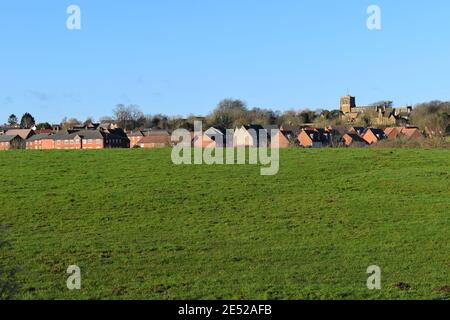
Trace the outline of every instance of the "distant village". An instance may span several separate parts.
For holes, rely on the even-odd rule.
[[[191,145],[202,148],[231,146],[236,147],[262,147],[259,137],[261,133],[268,138],[266,143],[279,148],[299,147],[308,148],[337,147],[361,147],[373,145],[385,140],[391,140],[402,139],[411,141],[425,139],[430,135],[426,131],[409,124],[409,118],[412,112],[413,108],[409,106],[395,108],[387,103],[382,103],[370,106],[356,106],[356,98],[348,95],[341,98],[340,105],[339,124],[320,127],[313,124],[293,125],[289,123],[280,125],[272,124],[267,125],[253,124],[240,125],[235,128],[227,128],[220,126],[211,126],[200,134],[191,130],[190,135]],[[22,149],[35,150],[68,149],[140,148],[160,148],[174,146],[177,142],[171,140],[171,131],[157,127],[128,129],[121,127],[120,121],[110,119],[98,123],[90,122],[74,125],[68,128],[64,128],[60,125],[51,125],[51,128],[39,128],[34,124],[29,128],[21,128],[17,125],[13,126],[5,126],[0,128],[0,150]],[[359,118],[371,114],[375,122],[375,126],[359,126],[355,124]],[[227,135],[227,129],[233,129],[233,136]]]

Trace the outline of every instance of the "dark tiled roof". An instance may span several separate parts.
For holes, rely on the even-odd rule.
[[[290,132],[294,134],[298,135],[301,130],[300,126],[284,125],[282,126],[283,130],[282,131],[286,132]]]
[[[67,131],[64,130],[60,131],[51,136],[52,139],[55,140],[65,140],[69,139],[70,135],[71,134]]]
[[[126,133],[123,129],[119,128],[114,128],[116,129],[110,129],[102,131],[108,135],[112,135],[116,137],[128,139],[128,137]]]
[[[20,137],[19,135],[0,135],[0,142],[10,142],[14,139],[19,136]]]
[[[314,142],[323,142],[321,134],[316,130],[312,129],[303,129],[303,132],[307,134],[310,139]]]
[[[375,128],[367,128],[364,133],[364,135],[368,133],[370,131],[379,139],[384,139],[386,136],[385,132],[381,129]]]
[[[35,134],[37,135],[42,134],[48,134],[52,133],[52,129],[38,129],[40,130],[35,130]]]
[[[81,130],[70,134],[74,137],[77,135],[84,139],[103,139],[104,137],[104,136],[101,131],[95,130]]]
[[[27,139],[27,141],[31,142],[32,141],[36,141],[46,139],[53,139],[53,138],[50,134],[44,133],[42,134],[37,134]]]
[[[341,125],[337,126],[333,126],[332,129],[332,130],[338,133],[342,136],[346,134],[348,131],[349,133],[349,128],[345,126]]]
[[[352,127],[351,129],[355,131],[356,133],[360,135],[364,134],[367,130],[366,128],[362,127]]]
[[[368,143],[357,134],[355,133],[347,133],[347,135],[351,137],[353,141],[354,142],[358,142],[366,144]]]

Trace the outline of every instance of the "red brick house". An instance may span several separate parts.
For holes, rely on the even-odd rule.
[[[11,135],[0,135],[0,150],[24,149],[25,149],[25,140],[18,135],[13,136]]]
[[[55,149],[82,149],[82,138],[76,133],[69,133],[65,131],[58,133],[53,136]]]
[[[26,140],[26,149],[45,150],[54,149],[55,147],[55,141],[52,136],[53,135],[47,134],[37,134],[30,137],[30,138]]]
[[[144,148],[161,148],[170,146],[171,137],[170,136],[168,132],[164,130],[154,130],[156,131],[151,131],[146,134],[149,134],[143,137],[142,137],[138,143],[139,147]]]
[[[97,130],[82,130],[73,132],[63,131],[57,133],[52,136],[54,142],[55,149],[93,149],[116,148],[129,148],[130,142],[126,135],[122,129],[112,129],[106,130],[101,129]]]

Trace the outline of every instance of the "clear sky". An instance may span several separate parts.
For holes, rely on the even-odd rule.
[[[450,100],[450,0],[370,0],[127,0],[38,0],[0,1],[0,124],[12,113],[20,116],[28,110],[39,121],[59,122],[64,116],[84,119],[88,116],[98,117],[110,114],[116,103],[138,104],[146,114],[164,113],[171,115],[205,114],[212,110],[222,98],[232,97],[246,101],[249,107],[263,107],[281,110],[307,108],[337,108],[340,96],[349,92],[357,97],[357,104],[366,104],[380,100],[393,100],[396,105],[413,104],[434,99]],[[372,4],[380,5],[382,30],[371,30],[366,27],[367,7]],[[76,3],[81,9],[81,30],[66,29],[67,7]]]

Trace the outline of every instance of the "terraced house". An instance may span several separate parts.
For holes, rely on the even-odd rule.
[[[27,149],[36,149],[40,150],[55,149],[92,149],[115,148],[129,148],[129,141],[122,129],[111,129],[105,130],[100,128],[98,129],[85,129],[77,131],[72,130],[66,131],[61,131],[49,134],[41,134],[30,137],[27,141],[26,145]]]
[[[40,133],[42,134],[37,134],[32,136],[26,140],[26,149],[45,150],[54,149],[55,147],[55,142],[51,134],[49,133]]]

